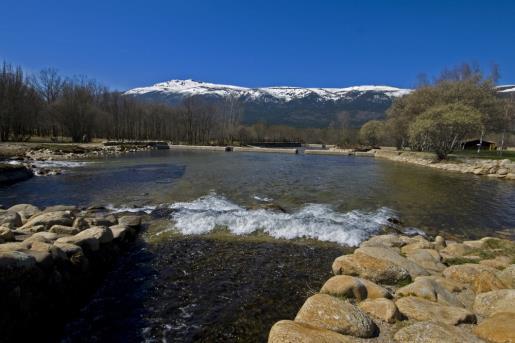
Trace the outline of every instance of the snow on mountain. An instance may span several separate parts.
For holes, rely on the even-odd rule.
[[[365,93],[380,93],[392,98],[403,96],[411,92],[411,90],[387,86],[358,86],[343,88],[313,88],[291,87],[275,87],[249,88],[237,86],[216,84],[191,80],[172,80],[166,82],[158,83],[148,87],[135,88],[130,90],[125,93],[127,95],[143,95],[151,93],[155,94],[157,93],[179,95],[183,97],[199,95],[205,95],[223,97],[234,96],[253,101],[265,98],[272,98],[278,101],[287,102],[313,96],[318,97],[320,101],[335,101],[351,97]]]

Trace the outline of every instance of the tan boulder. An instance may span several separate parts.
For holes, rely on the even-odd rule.
[[[515,342],[515,313],[510,313],[500,312],[502,313],[497,313],[481,322],[478,326],[473,329],[473,331],[476,335],[489,342],[502,343]]]
[[[433,249],[434,245],[430,242],[425,239],[418,239],[409,244],[406,245],[401,248],[401,252],[406,255],[420,249]]]
[[[391,300],[384,298],[377,298],[375,299],[368,299],[358,304],[358,307],[366,313],[374,317],[389,323],[394,323],[400,316],[400,315],[394,302]]]
[[[446,267],[441,261],[441,258],[439,254],[436,250],[432,249],[418,249],[420,250],[415,250],[411,252],[407,253],[407,259],[416,263],[427,270],[434,272],[439,272],[443,271]]]
[[[335,275],[343,274],[348,275],[357,276],[376,282],[390,284],[394,284],[411,280],[410,279],[410,274],[405,268],[400,267],[385,259],[375,258],[365,254],[357,253],[350,255],[344,255],[336,258],[332,265],[332,269]]]
[[[325,282],[320,291],[320,293],[328,294],[339,297],[344,298],[353,298],[359,301],[367,298],[367,290],[363,283],[358,278],[346,275],[336,275],[331,278]]]
[[[361,283],[364,285],[367,291],[367,299],[384,298],[390,299],[393,297],[391,293],[386,289],[385,288],[380,286],[373,282],[366,279],[360,278]]]
[[[448,279],[461,283],[473,283],[474,281],[479,275],[481,271],[489,271],[495,274],[497,273],[497,270],[488,266],[478,264],[470,263],[465,263],[467,264],[454,265],[447,268],[442,272],[443,276]]]
[[[113,239],[117,241],[124,240],[129,231],[129,229],[127,226],[120,224],[112,226],[111,225],[110,230],[111,230],[113,235]]]
[[[497,269],[501,270],[506,268],[507,267],[511,264],[512,260],[510,257],[504,256],[498,256],[492,259],[486,259],[479,262],[480,264],[488,266]]]
[[[374,236],[360,244],[360,247],[367,247],[371,246],[384,247],[389,247],[400,248],[406,244],[405,240],[400,236],[396,234],[388,234],[382,235]]]
[[[7,227],[0,226],[0,243],[15,241],[15,236],[13,231]]]
[[[471,246],[461,243],[451,243],[453,244],[449,244],[444,248],[439,251],[441,255],[444,259],[444,261],[453,258],[459,257],[463,257],[467,255],[472,253],[474,250]]]
[[[478,249],[483,249],[487,247],[487,245],[491,244],[491,242],[497,241],[501,241],[501,239],[495,237],[491,237],[487,236],[482,238],[478,240],[474,240],[464,241],[463,244],[471,248]]]
[[[423,268],[414,262],[409,260],[402,256],[396,251],[390,248],[376,247],[364,247],[356,249],[355,254],[363,254],[377,259],[381,259],[392,263],[408,271],[411,277],[414,278],[418,276],[429,275],[429,273]]]
[[[476,296],[473,307],[474,312],[485,317],[489,317],[496,313],[504,312],[508,312],[515,313],[515,289],[503,289],[479,294]]]
[[[58,225],[71,226],[73,223],[73,219],[71,213],[68,211],[57,211],[53,212],[44,212],[34,216],[29,219],[21,228],[22,230],[28,228],[40,225],[44,226],[46,230],[50,229],[54,225]]]
[[[511,264],[510,266],[506,267],[503,271],[498,274],[500,280],[509,288],[515,288],[515,264]]]
[[[12,212],[6,211],[1,213],[0,214],[0,226],[2,226],[13,230],[21,226],[22,225],[22,221],[21,216],[16,212]]]
[[[91,251],[95,251],[99,250],[101,244],[107,243],[113,240],[113,235],[111,230],[107,228],[103,227],[93,227],[80,232],[73,236],[62,237],[57,240],[57,242],[62,243],[69,243],[77,245],[84,249],[87,249]]]
[[[446,243],[445,239],[441,236],[437,236],[435,237],[434,246],[435,250],[439,251],[440,250],[446,247]]]
[[[18,204],[13,206],[8,209],[9,212],[16,212],[21,216],[22,222],[26,222],[28,219],[37,214],[41,212],[41,211],[38,207],[28,204]]]
[[[401,329],[395,333],[394,338],[395,341],[401,343],[479,343],[483,341],[473,335],[458,327],[435,321],[423,321],[411,325]]]
[[[430,275],[432,276],[421,276],[416,278],[415,281],[421,280],[425,279],[432,280],[437,283],[448,291],[451,292],[459,292],[466,288],[466,284],[460,283],[440,276],[434,275]]]
[[[463,307],[463,305],[454,294],[450,292],[439,284],[434,280],[428,279],[421,279],[417,278],[413,283],[403,287],[397,290],[396,296],[404,297],[409,296],[413,296],[429,300],[433,302],[437,302],[446,305],[459,307]]]
[[[299,311],[295,319],[296,322],[303,323],[321,328],[331,330],[346,335],[366,338],[373,337],[377,332],[377,327],[373,321],[367,315],[354,305],[332,296],[325,294],[316,294],[307,299]]]
[[[472,288],[476,294],[488,292],[496,290],[503,289],[507,288],[501,280],[493,273],[489,271],[483,270],[479,274],[474,281],[472,285]]]
[[[82,249],[80,246],[73,244],[56,241],[54,244],[54,245],[60,249],[69,257],[70,257],[78,253],[82,253]]]
[[[395,303],[400,313],[411,319],[419,321],[427,321],[432,320],[442,322],[451,325],[457,325],[463,323],[475,323],[476,319],[475,315],[466,309],[458,307],[444,305],[420,298],[411,296],[398,299]]]
[[[80,232],[81,231],[77,228],[69,226],[58,225],[54,225],[50,228],[49,232],[58,234],[69,235],[74,235]]]
[[[354,337],[345,336],[330,330],[319,328],[306,324],[288,320],[281,320],[273,325],[270,331],[268,339],[268,343],[346,343],[357,342]]]

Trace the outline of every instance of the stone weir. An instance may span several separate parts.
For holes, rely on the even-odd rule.
[[[372,342],[398,342],[402,343],[423,342],[515,342],[515,245],[513,241],[490,237],[461,243],[445,240],[439,235],[432,241],[420,236],[412,237],[391,234],[372,237],[352,253],[336,258],[332,266],[334,276],[327,281],[318,292],[307,299],[293,320],[283,320],[276,323],[270,330],[268,343],[305,342],[315,343]]]
[[[4,342],[29,340],[36,338],[40,341],[55,341],[64,322],[71,314],[76,313],[87,298],[98,287],[118,256],[136,236],[141,227],[141,217],[136,215],[112,214],[101,208],[80,209],[74,206],[54,206],[43,209],[27,204],[19,204],[0,212],[0,341]]]

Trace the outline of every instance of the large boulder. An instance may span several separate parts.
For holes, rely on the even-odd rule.
[[[113,239],[116,241],[123,241],[126,237],[129,234],[130,230],[127,226],[119,224],[117,225],[111,226],[110,229],[111,230],[113,235]]]
[[[488,292],[496,290],[503,289],[507,288],[502,281],[498,278],[496,274],[492,273],[491,271],[483,270],[479,274],[474,281],[472,285],[472,288],[476,294]]]
[[[454,294],[443,287],[434,280],[426,278],[417,278],[413,283],[403,287],[397,290],[396,295],[401,297],[408,296],[414,296],[443,304],[452,306],[463,307],[463,305]]]
[[[394,341],[401,343],[466,343],[481,343],[482,341],[473,335],[458,327],[435,321],[423,321],[411,325],[401,329],[394,335]]]
[[[119,218],[118,219],[118,224],[127,226],[130,229],[134,230],[138,230],[141,226],[142,220],[141,216],[135,215],[127,215]]]
[[[0,243],[15,241],[15,236],[13,231],[7,227],[0,226]]]
[[[33,216],[41,212],[41,210],[37,207],[30,204],[18,204],[13,206],[8,209],[9,212],[16,212],[23,218],[21,219],[25,221],[27,220]]]
[[[47,230],[51,228],[52,226],[56,225],[71,226],[73,223],[73,219],[72,215],[70,211],[53,211],[51,212],[44,212],[33,217],[28,220],[21,228],[23,230],[32,227],[41,225]]]
[[[378,298],[374,299],[367,299],[357,305],[361,310],[370,315],[383,321],[390,323],[394,323],[400,316],[396,306],[393,301],[385,298]]]
[[[515,313],[515,289],[501,289],[503,290],[498,290],[479,294],[476,296],[473,307],[474,312],[480,315],[487,317],[494,315],[496,313],[504,312],[508,312]]]
[[[405,269],[387,260],[379,258],[372,257],[368,255],[360,253],[355,253],[351,255],[344,255],[336,258],[332,266],[333,273],[337,275],[342,274],[356,276],[375,282],[389,284],[396,284],[402,282],[406,282],[411,279],[409,272]]]
[[[101,244],[110,243],[113,239],[113,235],[111,230],[107,228],[103,227],[92,227],[81,232],[73,236],[69,236],[60,238],[55,243],[68,243],[77,245],[86,250],[91,251],[98,251]]]
[[[367,338],[375,336],[378,330],[376,325],[367,315],[354,305],[332,296],[324,294],[316,294],[307,299],[299,311],[295,319],[296,322],[303,323],[321,328],[331,330],[346,335]]]
[[[407,253],[407,259],[414,262],[425,269],[429,271],[436,272],[442,272],[446,267],[441,261],[441,257],[437,250],[430,249],[417,249],[419,250],[414,250]]]
[[[478,326],[473,329],[473,331],[476,335],[489,342],[502,343],[511,342],[515,342],[515,313],[510,313],[500,312],[502,313],[497,313],[481,322]]]
[[[400,313],[411,319],[419,321],[427,321],[432,320],[442,322],[451,325],[457,325],[463,323],[475,323],[476,319],[475,315],[466,309],[458,307],[444,305],[421,298],[410,296],[398,299],[395,303]]]
[[[368,247],[372,246],[379,247],[386,247],[393,248],[391,247],[399,248],[405,245],[406,241],[403,237],[396,234],[388,234],[382,235],[374,236],[360,244],[360,247]]]
[[[495,274],[497,273],[497,270],[488,266],[478,264],[470,263],[465,263],[467,264],[454,265],[447,268],[442,272],[443,276],[448,279],[455,281],[455,282],[471,284],[479,275],[483,271],[489,271]]]
[[[16,280],[23,275],[28,272],[32,271],[36,266],[36,261],[34,257],[20,251],[11,251],[7,252],[0,252],[0,278],[2,281],[2,283],[12,280]]]
[[[320,293],[328,294],[342,298],[353,298],[359,301],[366,299],[367,295],[367,290],[363,283],[361,283],[359,278],[354,277],[346,275],[336,275],[325,282],[320,291]]]
[[[268,339],[268,343],[292,343],[296,342],[309,343],[351,343],[356,341],[354,337],[345,336],[330,330],[319,328],[306,324],[288,320],[283,320],[274,324],[270,331]]]
[[[80,232],[80,229],[74,227],[68,226],[58,225],[54,225],[50,228],[49,232],[58,234],[67,235],[74,235]]]
[[[18,213],[14,212],[6,211],[1,213],[0,214],[0,226],[2,226],[6,227],[10,229],[15,229],[21,226],[22,225],[22,221],[21,217]]]
[[[396,251],[390,248],[376,247],[364,247],[356,249],[355,254],[364,254],[377,259],[382,259],[392,263],[408,271],[411,277],[414,278],[418,276],[429,275],[429,273],[423,268],[414,262],[409,260],[402,256]]]
[[[509,288],[515,288],[515,264],[512,264],[504,269],[503,271],[498,274],[499,278],[503,283],[505,285]]]

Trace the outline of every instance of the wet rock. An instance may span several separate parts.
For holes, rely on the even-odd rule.
[[[41,211],[38,207],[28,204],[18,204],[13,206],[8,209],[9,212],[16,212],[22,217],[22,221],[26,221],[27,220],[33,216],[41,212]]]
[[[495,313],[492,317],[488,318],[483,321],[476,327],[473,330],[474,333],[481,338],[489,342],[502,343],[511,342],[515,342],[515,313]]]
[[[400,235],[394,234],[389,234],[383,235],[374,236],[360,244],[360,247],[394,247],[399,248],[405,245],[406,241],[402,239]]]
[[[417,342],[424,343],[462,343],[466,342],[475,343],[483,342],[473,335],[458,327],[452,326],[444,323],[432,321],[422,321],[424,322],[419,322],[406,327],[399,330],[394,336],[395,341],[401,343],[413,343]]]
[[[133,215],[129,215],[127,216],[123,216],[117,219],[119,224],[124,225],[131,229],[136,229],[136,230],[140,228],[142,221],[142,220],[141,216]]]
[[[464,264],[451,266],[445,269],[442,274],[445,278],[461,283],[473,283],[474,281],[479,275],[481,271],[489,271],[495,274],[496,270],[493,268],[484,265],[469,263]]]
[[[396,295],[403,297],[409,296],[413,296],[426,299],[431,301],[440,303],[446,305],[459,307],[463,307],[463,305],[454,294],[450,292],[435,281],[430,279],[417,279],[413,283],[403,287],[397,290]]]
[[[359,253],[355,253],[351,255],[344,255],[336,258],[332,266],[333,273],[337,275],[342,274],[356,276],[375,282],[389,284],[396,284],[400,282],[405,282],[410,280],[410,275],[407,270],[385,259],[375,258],[365,254]]]
[[[10,184],[26,180],[32,177],[33,175],[32,171],[26,167],[22,165],[15,165],[0,163],[0,184]]]
[[[6,227],[10,229],[14,229],[21,226],[22,225],[22,221],[21,217],[18,213],[14,212],[6,211],[2,213],[0,213],[0,226],[2,226]]]
[[[363,247],[357,249],[355,253],[364,254],[377,259],[383,259],[392,263],[408,271],[411,277],[414,278],[418,276],[429,275],[429,273],[423,268],[417,264],[407,259],[394,250],[390,248],[374,247]]]
[[[498,274],[499,278],[503,283],[505,285],[509,288],[515,288],[515,264],[511,264],[510,266],[506,267],[503,271]]]
[[[74,227],[59,225],[54,225],[50,228],[49,232],[59,234],[70,235],[74,235],[80,232],[80,231],[78,228]]]
[[[288,320],[283,320],[274,324],[269,334],[268,341],[270,343],[291,343],[295,342],[314,343],[349,343],[354,342],[356,338],[342,335],[330,330],[319,328],[306,324]]]
[[[361,310],[370,315],[383,321],[390,323],[394,323],[398,319],[400,315],[398,311],[396,306],[393,301],[385,298],[378,298],[374,299],[367,299],[357,305]]]
[[[320,293],[328,294],[342,298],[353,298],[359,301],[366,299],[367,295],[367,290],[363,283],[358,278],[346,275],[338,275],[331,278],[325,282],[320,291]]]
[[[485,271],[481,271],[472,284],[472,288],[476,294],[488,292],[496,290],[503,289],[507,288],[499,278],[493,273],[489,271],[483,270]]]
[[[13,231],[7,227],[0,226],[0,243],[15,241],[15,236]]]
[[[316,294],[307,299],[299,311],[295,319],[296,322],[303,323],[321,328],[331,330],[346,335],[367,338],[377,335],[377,328],[374,322],[363,312],[353,305],[340,299],[324,294]]]
[[[29,219],[21,228],[23,230],[36,226],[43,225],[47,231],[49,229],[53,226],[56,225],[71,226],[73,223],[73,219],[71,213],[68,211],[56,211],[46,212],[46,209],[44,212]]]
[[[503,290],[498,290],[479,294],[476,296],[473,307],[474,312],[478,314],[486,317],[490,317],[496,313],[504,312],[508,312],[515,313],[515,289],[501,289]]]
[[[411,296],[398,299],[395,303],[400,313],[411,319],[419,321],[425,321],[432,320],[442,322],[446,324],[453,325],[464,323],[475,323],[476,319],[475,315],[466,309],[458,307],[444,305],[424,299]]]

